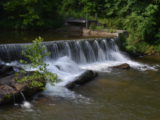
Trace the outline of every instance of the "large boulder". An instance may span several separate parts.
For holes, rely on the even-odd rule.
[[[29,83],[25,82],[17,82],[16,78],[18,77],[14,74],[7,76],[0,79],[0,105],[3,105],[12,103],[16,101],[16,102],[20,102],[24,100],[23,95],[22,97],[22,92],[28,101],[29,100],[34,96],[34,95],[43,90],[43,87],[31,87],[30,88]],[[43,77],[41,80],[36,79],[38,80],[35,81],[44,81],[43,83],[45,87],[45,81]],[[29,73],[26,74],[33,74],[29,72]],[[20,75],[21,77],[25,75]]]
[[[85,71],[81,76],[79,76],[73,81],[67,84],[66,87],[70,89],[74,88],[74,87],[82,85],[94,79],[97,75],[97,73],[90,70]]]

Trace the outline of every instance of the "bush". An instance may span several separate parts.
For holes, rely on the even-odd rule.
[[[96,30],[97,25],[95,24],[91,24],[89,27],[89,29],[94,30]]]
[[[21,73],[26,75],[27,76],[22,77],[21,79],[17,79],[18,82],[25,82],[29,83],[30,87],[42,87],[44,82],[51,82],[49,83],[54,84],[57,79],[57,75],[47,71],[47,66],[49,65],[45,63],[43,59],[50,54],[47,50],[46,46],[45,46],[42,44],[43,40],[43,38],[39,37],[37,38],[33,41],[32,45],[30,45],[26,46],[26,50],[22,51],[22,54],[25,58],[25,60],[21,60],[20,62],[24,64],[26,64],[30,66],[30,68],[37,69],[32,73],[34,74],[27,75],[26,74],[26,71],[23,70],[19,73],[17,74],[21,74]],[[45,79],[45,81],[40,80],[42,79]]]

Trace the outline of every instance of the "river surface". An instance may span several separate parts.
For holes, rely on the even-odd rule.
[[[86,37],[75,36],[71,35],[73,36],[67,34],[67,33],[56,32],[51,30],[47,30],[49,31],[38,31],[40,32],[34,31],[25,31],[27,32],[21,31],[0,31],[0,44],[11,43],[27,43],[32,42],[35,38],[39,37],[39,36],[44,38],[44,41],[63,40],[70,40],[79,39],[88,38]]]
[[[24,120],[80,120],[159,120],[160,118],[160,70],[156,71],[150,70],[146,71],[142,71],[131,69],[129,70],[113,70],[110,72],[99,73],[99,75],[97,78],[83,86],[77,87],[72,93],[68,94],[67,91],[63,94],[65,95],[60,97],[52,96],[44,96],[33,101],[32,102],[32,108],[28,109],[16,107],[5,107],[0,109],[0,120],[15,120],[19,119]],[[160,65],[160,58],[156,57],[147,57],[145,58],[143,57],[136,60],[138,61],[154,65]]]
[[[67,81],[72,79],[84,70],[79,69],[79,68],[95,70],[99,72],[97,77],[92,81],[82,86],[80,86],[71,91],[60,86],[56,87],[52,87],[48,86],[47,88],[49,91],[43,93],[40,97],[36,97],[31,103],[32,106],[28,108],[25,108],[17,106],[6,106],[0,108],[0,120],[160,120],[160,57],[143,57],[131,60],[120,52],[113,40],[109,40],[111,41],[110,45],[106,40],[93,40],[93,44],[88,41],[80,41],[83,43],[79,45],[79,42],[69,43],[66,42],[62,45],[66,47],[65,52],[61,51],[57,51],[57,59],[48,59],[49,66],[49,70],[57,73],[62,80]],[[29,42],[40,34],[43,37],[48,41],[56,39],[56,37],[52,35],[52,33],[43,35],[39,33],[31,35],[25,33],[26,38],[23,33],[22,35],[13,33],[8,33],[4,32],[6,33],[0,34],[1,39],[1,43],[21,43],[20,38],[24,42]],[[128,70],[113,70],[103,69],[111,64],[115,65],[118,63],[126,63],[130,64],[132,68]],[[2,50],[12,56],[12,50],[16,51],[14,55],[18,52],[15,45],[12,46],[2,45]],[[76,51],[79,58],[83,58],[76,62],[75,55]],[[86,45],[88,49],[85,52],[81,45]],[[72,44],[77,47],[74,49],[72,49]],[[57,44],[52,47],[57,48],[58,44]],[[110,46],[109,51],[107,51],[108,45]],[[91,60],[92,64],[85,63],[90,62]],[[99,52],[95,52],[96,49]],[[61,70],[57,69],[61,67]],[[2,54],[1,58],[4,56]],[[146,68],[146,64],[148,65]],[[143,63],[145,64],[138,64]]]

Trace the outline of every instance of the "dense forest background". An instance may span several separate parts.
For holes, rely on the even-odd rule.
[[[149,54],[156,53],[160,53],[160,0],[93,0],[35,0],[0,0],[0,29],[14,29],[18,30],[39,29],[54,29],[62,26],[65,19],[70,17],[79,18],[87,18],[86,17],[93,19],[97,19],[101,23],[106,24],[108,29],[123,29],[128,31],[129,37],[124,41],[124,45],[127,50],[134,52],[139,52]]]

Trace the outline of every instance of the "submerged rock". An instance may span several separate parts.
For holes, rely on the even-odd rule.
[[[94,79],[97,75],[97,73],[90,70],[86,70],[88,71],[85,71],[82,75],[78,77],[73,81],[72,82],[67,84],[66,87],[70,89],[74,88],[74,87],[82,85]]]
[[[123,64],[115,66],[110,67],[112,68],[123,69],[130,69],[130,65],[126,63]]]

